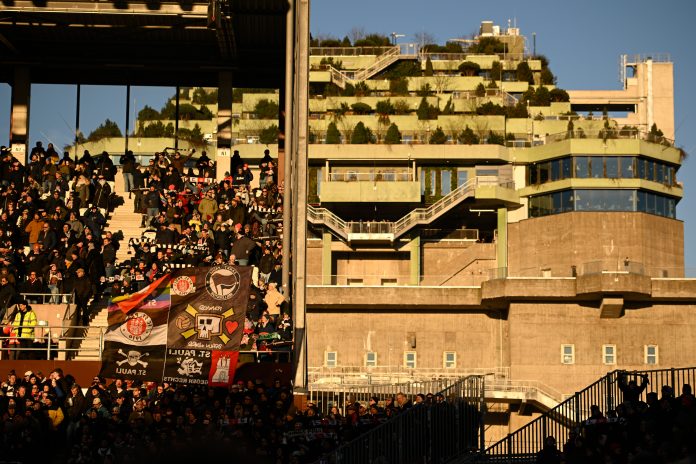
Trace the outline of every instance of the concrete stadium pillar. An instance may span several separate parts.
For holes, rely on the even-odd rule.
[[[308,112],[309,44],[309,27],[310,9],[309,0],[291,0],[287,24],[294,23],[293,43],[294,71],[292,96],[287,95],[291,100],[292,111],[286,115],[286,124],[288,118],[292,117],[292,138],[289,143],[286,137],[286,169],[291,171],[290,202],[293,206],[292,217],[292,305],[294,313],[295,333],[295,360],[294,393],[298,394],[307,393],[308,381],[306,315],[306,250],[307,216]],[[288,231],[284,227],[284,235]]]
[[[217,181],[223,179],[225,171],[231,171],[230,161],[231,163],[232,131],[232,112],[233,90],[233,77],[232,72],[228,71],[219,72],[218,79],[218,102],[217,125],[217,151],[215,155],[215,159],[217,163],[216,174]]]
[[[499,208],[497,211],[497,240],[496,244],[497,260],[497,268],[505,268],[505,274],[498,274],[508,276],[507,263],[507,230],[508,212],[506,208]]]
[[[28,152],[29,116],[31,88],[30,70],[26,67],[15,67],[13,77],[11,96],[10,138],[10,147],[15,157],[25,163]]]
[[[321,279],[322,285],[332,285],[332,237],[331,233],[327,231],[323,231],[322,238],[322,275]]]
[[[421,242],[420,235],[416,235],[410,242],[410,272],[409,285],[414,286],[418,286],[420,282],[421,264]]]

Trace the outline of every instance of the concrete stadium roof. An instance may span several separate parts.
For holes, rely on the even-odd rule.
[[[0,81],[11,83],[13,67],[29,66],[32,83],[58,83],[205,86],[217,86],[219,71],[232,71],[234,87],[259,87],[278,88],[283,86],[285,71],[285,40],[287,0],[228,0],[219,2],[222,11],[213,27],[208,27],[209,2],[185,0],[177,1],[132,1],[126,0],[69,2],[61,0],[3,0],[0,6]]]

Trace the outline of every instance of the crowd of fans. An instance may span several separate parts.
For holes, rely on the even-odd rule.
[[[537,462],[541,464],[574,464],[595,463],[618,464],[685,464],[696,460],[696,443],[693,439],[696,433],[696,399],[689,384],[682,384],[680,396],[676,396],[673,387],[662,386],[660,394],[651,391],[645,395],[645,402],[640,399],[648,384],[648,376],[624,373],[619,374],[617,381],[623,394],[623,401],[614,409],[604,414],[596,404],[591,407],[590,416],[571,432],[561,451],[553,436],[546,437],[543,449],[537,454]]]
[[[249,459],[256,463],[301,464],[314,462],[325,453],[399,414],[418,406],[446,407],[445,398],[440,395],[418,395],[412,400],[402,393],[381,402],[375,397],[363,405],[353,401],[345,407],[345,415],[335,406],[328,415],[322,415],[316,405],[308,403],[300,409],[294,405],[291,387],[276,379],[269,386],[259,379],[236,382],[228,388],[191,387],[166,383],[141,383],[118,379],[107,384],[103,378],[97,376],[87,388],[77,384],[71,375],[64,376],[58,367],[47,376],[29,371],[22,376],[11,371],[0,387],[0,454],[5,461],[85,464],[98,463],[186,462],[203,458],[232,460]]]
[[[86,149],[81,158],[73,160],[66,151],[61,158],[51,143],[45,148],[37,141],[26,166],[5,147],[0,147],[0,316],[4,330],[4,346],[12,357],[25,358],[40,357],[39,351],[26,351],[42,341],[35,338],[36,318],[30,304],[43,303],[64,303],[74,296],[77,325],[89,325],[93,302],[106,303],[101,298],[135,292],[173,268],[227,263],[254,266],[254,277],[242,349],[254,350],[287,349],[292,339],[292,325],[286,300],[282,293],[282,221],[283,185],[278,183],[277,168],[267,149],[259,165],[256,180],[249,165],[236,152],[231,159],[230,170],[220,182],[215,179],[216,165],[204,152],[194,160],[194,151],[183,155],[177,151],[167,150],[157,153],[141,166],[131,151],[124,154],[115,164],[106,152],[94,158]],[[134,199],[135,213],[141,213],[145,239],[123,244],[122,232],[108,230],[107,223],[113,208],[123,205],[125,194]],[[119,247],[133,247],[133,255],[124,262],[116,261]],[[116,193],[113,184],[120,165],[126,191]]]

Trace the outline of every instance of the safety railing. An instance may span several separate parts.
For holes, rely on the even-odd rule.
[[[514,189],[514,182],[507,179],[502,180],[494,176],[486,176],[472,178],[433,204],[426,208],[419,208],[414,210],[399,220],[394,223],[394,234],[395,238],[401,235],[417,224],[428,224],[443,214],[464,199],[473,195],[476,189],[481,186],[498,186],[506,188]]]
[[[430,223],[461,202],[475,193],[476,188],[483,186],[496,186],[514,190],[514,182],[508,179],[502,179],[497,176],[479,176],[469,180],[433,204],[425,208],[416,208],[396,222],[373,222],[378,224],[382,234],[391,234],[391,239],[395,240],[416,225]],[[325,208],[315,208],[308,204],[307,210],[308,220],[313,223],[326,225],[344,239],[349,239],[351,232],[350,227],[357,222],[346,222]],[[370,220],[356,223],[363,224],[371,224]],[[385,232],[390,228],[391,232]]]
[[[661,136],[656,135],[644,130],[612,128],[596,131],[585,130],[579,129],[552,134],[545,135],[545,142],[548,143],[565,140],[582,138],[593,139],[601,139],[605,140],[612,139],[633,139],[642,140],[669,146],[674,146],[674,140]]]
[[[81,346],[86,337],[88,326],[72,325],[48,325],[44,324],[30,325],[18,325],[10,324],[5,326],[4,330],[0,338],[0,344],[2,348],[0,352],[0,358],[7,359],[69,359],[79,352],[89,356],[101,358],[105,328],[98,328],[97,343],[89,347]]]
[[[509,367],[473,368],[456,369],[452,368],[426,368],[410,369],[401,365],[367,366],[338,366],[334,367],[322,366],[309,366],[308,371],[308,381],[312,388],[319,390],[348,388],[354,388],[358,386],[383,385],[390,385],[416,383],[419,387],[423,381],[428,382],[441,379],[458,379],[473,375],[486,376],[487,389],[490,384],[508,379],[510,371]]]
[[[20,293],[21,297],[31,304],[74,304],[74,295],[71,293]]]
[[[494,53],[490,54],[472,53],[460,52],[462,53],[452,53],[430,52],[419,52],[420,58],[423,62],[429,58],[433,61],[437,60],[458,61],[465,61],[468,57],[497,55],[501,59],[506,60],[519,61],[525,58],[524,53]]]
[[[353,171],[333,172],[329,173],[328,180],[332,182],[396,182],[415,181],[412,171],[381,171],[377,171],[357,172]]]
[[[454,270],[451,274],[428,274],[419,276],[414,284],[412,274],[396,273],[368,274],[357,272],[349,274],[331,274],[327,275],[317,274],[310,274],[306,276],[307,286],[365,287],[416,286],[429,287],[480,287],[482,282],[489,280],[489,270],[476,268],[469,271]]]
[[[623,395],[619,386],[619,375],[625,373],[628,382],[635,377],[639,386],[643,381],[643,375],[648,382],[640,397],[644,401],[648,393],[657,392],[664,386],[669,386],[676,392],[680,391],[682,386],[687,383],[693,385],[696,380],[696,367],[637,371],[627,373],[618,370],[610,372],[595,382],[521,428],[486,449],[484,455],[466,462],[498,462],[502,459],[511,462],[533,456],[543,447],[544,438],[552,435],[558,443],[565,443],[568,439],[570,432],[582,422],[590,417],[592,405],[596,405],[605,413],[614,410],[623,400]]]
[[[349,56],[372,55],[380,55],[394,48],[393,46],[373,46],[371,47],[310,47],[309,51],[311,56]]]
[[[490,279],[505,278],[563,278],[607,274],[632,274],[645,276],[656,279],[683,279],[696,277],[696,269],[692,268],[677,267],[647,266],[643,263],[625,259],[600,260],[582,263],[576,265],[554,266],[535,266],[517,269],[511,271],[507,268],[499,268],[487,270]]]
[[[338,385],[332,382],[313,382],[309,388],[308,401],[312,402],[322,413],[327,414],[334,408],[338,408],[341,414],[345,414],[347,407],[356,402],[365,405],[373,398],[377,398],[380,405],[385,406],[387,399],[393,399],[399,392],[414,401],[416,395],[439,392],[456,383],[461,377],[448,378],[421,380],[407,380],[399,382],[386,384],[382,383],[368,384],[362,383]]]
[[[425,403],[417,404],[364,434],[324,456],[319,462],[336,464],[369,463],[381,462],[396,463],[419,462],[444,463],[454,457],[475,452],[481,448],[484,440],[483,416],[485,411],[484,394],[484,377],[472,376],[453,382],[437,392],[444,399],[430,404]]]

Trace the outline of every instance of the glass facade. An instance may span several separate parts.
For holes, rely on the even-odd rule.
[[[665,185],[672,186],[676,184],[676,168],[672,165],[656,160],[632,156],[569,156],[548,161],[532,164],[527,167],[527,179],[528,185],[537,185],[570,178],[643,179],[661,183]]]
[[[580,189],[572,190],[568,189],[547,194],[529,197],[529,217],[538,217],[572,211],[591,211],[614,212],[626,211],[631,212],[643,212],[671,218],[676,218],[676,207],[677,199],[643,190],[613,189]]]

